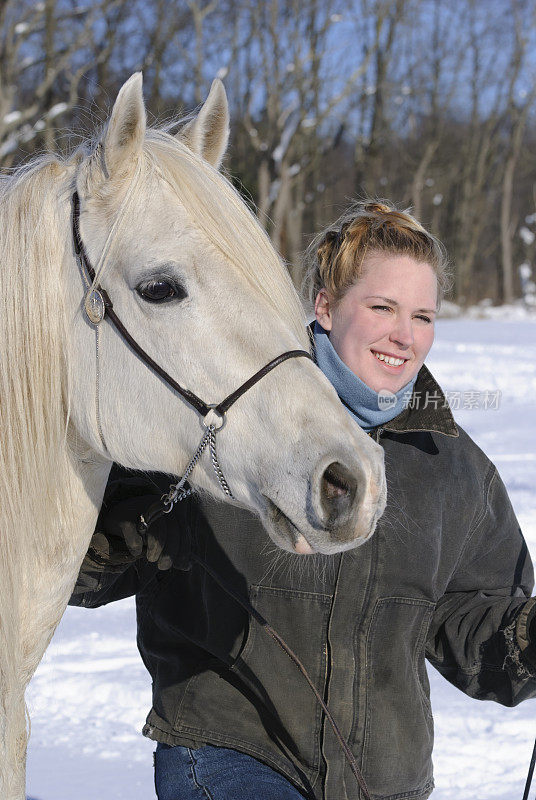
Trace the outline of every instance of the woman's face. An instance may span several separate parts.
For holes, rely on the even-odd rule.
[[[421,367],[433,343],[438,286],[435,273],[429,265],[403,255],[397,256],[374,252],[365,260],[363,276],[346,293],[338,304],[334,305],[327,291],[323,288],[317,296],[315,306],[316,319],[323,328],[330,332],[330,341],[343,362],[374,391],[387,390],[396,393],[414,377]]]

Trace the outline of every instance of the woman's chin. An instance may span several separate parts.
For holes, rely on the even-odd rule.
[[[382,372],[379,374],[375,374],[373,381],[369,385],[378,393],[382,391],[388,391],[396,394],[414,378],[416,374],[416,370],[408,366],[404,365],[399,373],[396,374],[382,365],[377,368]]]

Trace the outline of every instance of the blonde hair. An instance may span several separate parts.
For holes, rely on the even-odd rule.
[[[303,288],[308,300],[313,303],[319,291],[323,288],[327,290],[335,304],[340,301],[348,289],[362,277],[366,259],[376,253],[409,256],[415,260],[429,265],[436,275],[438,286],[438,305],[450,286],[449,263],[445,248],[439,240],[425,229],[407,210],[398,210],[387,201],[366,200],[354,204],[334,223],[317,235],[307,250],[306,259],[307,267]]]

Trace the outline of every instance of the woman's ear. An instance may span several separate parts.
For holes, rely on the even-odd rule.
[[[332,312],[331,314],[332,303],[327,291],[324,287],[317,294],[315,302],[315,313],[316,319],[323,329],[327,331],[330,331],[332,327]]]

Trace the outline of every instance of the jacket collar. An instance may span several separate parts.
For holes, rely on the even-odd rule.
[[[412,397],[406,408],[395,418],[382,426],[384,431],[390,431],[399,433],[427,431],[440,433],[452,437],[458,437],[459,433],[450,408],[444,394],[439,385],[425,365],[423,365],[418,373]]]
[[[397,416],[381,427],[385,431],[400,433],[413,432],[436,432],[452,437],[458,437],[459,433],[450,408],[443,392],[427,367],[423,365],[418,373],[411,400],[406,408]],[[308,327],[314,356],[313,322]]]

